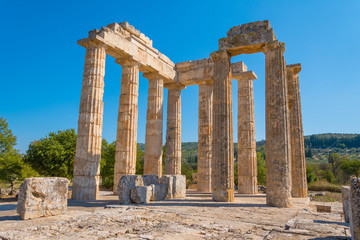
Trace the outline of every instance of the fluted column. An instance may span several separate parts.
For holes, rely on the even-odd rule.
[[[304,198],[307,197],[307,187],[306,166],[304,140],[302,119],[301,104],[300,94],[299,79],[299,73],[301,69],[301,64],[296,64],[292,65],[287,65],[287,75],[288,97],[288,102],[289,110],[291,145],[291,158],[292,162],[291,166],[292,184],[292,197]]]
[[[167,130],[166,134],[165,155],[165,174],[170,174],[181,175],[181,90],[185,88],[183,85],[177,84],[172,84],[164,86],[168,89],[167,114]]]
[[[266,44],[263,50],[265,54],[266,66],[266,159],[267,171],[266,180],[267,184],[266,199],[268,205],[278,207],[289,207],[292,205],[291,194],[291,157],[290,134],[287,92],[286,75],[286,67],[283,54],[285,50],[285,44],[277,41]]]
[[[134,175],[136,171],[136,160],[137,138],[138,107],[139,72],[139,63],[122,59],[117,59],[116,62],[122,66],[121,86],[121,90],[119,102],[118,120],[116,144],[116,148],[114,170],[114,186],[113,191],[116,193],[119,180],[124,175]]]
[[[199,84],[199,108],[198,131],[198,171],[197,190],[201,192],[211,192],[211,175],[212,167],[211,169],[212,149],[212,133],[213,129],[212,124],[213,92],[213,86],[209,84]]]
[[[104,46],[99,46],[88,43],[86,49],[84,70],[80,104],[78,124],[77,143],[74,164],[74,173],[72,191],[72,200],[95,200],[98,198],[100,166],[102,140],[103,108],[104,77],[105,73],[105,62],[106,54]]]
[[[158,175],[160,178],[162,174],[162,150],[163,128],[163,80],[160,76],[152,74],[143,74],[149,80],[148,97],[148,103],[146,125],[145,151],[144,162],[144,175]]]
[[[238,193],[247,194],[258,194],[257,183],[257,165],[256,150],[255,127],[254,102],[253,93],[253,79],[238,79],[238,155]]]
[[[212,162],[212,194],[213,200],[223,202],[234,202],[234,160],[233,137],[232,101],[231,65],[230,61],[231,57],[225,50],[213,52],[210,56],[214,64],[213,67],[214,74],[213,78],[213,139]]]

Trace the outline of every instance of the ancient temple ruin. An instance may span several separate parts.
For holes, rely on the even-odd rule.
[[[199,85],[198,174],[198,183],[197,190],[201,192],[212,192],[213,200],[224,202],[234,202],[234,146],[232,110],[232,79],[238,80],[238,137],[238,193],[257,194],[257,174],[253,82],[257,77],[253,71],[249,71],[243,62],[231,63],[231,56],[264,52],[266,64],[266,128],[267,204],[271,206],[290,207],[292,203],[291,197],[307,197],[306,173],[299,82],[300,64],[286,65],[284,57],[285,44],[277,40],[268,20],[235,26],[229,30],[226,37],[219,40],[219,50],[209,54],[209,58],[175,64],[167,57],[154,48],[151,40],[126,22],[111,24],[98,30],[90,31],[87,38],[79,40],[78,44],[86,48],[84,72],[79,114],[77,146],[75,160],[72,198],[76,200],[94,200],[98,198],[102,132],[103,103],[105,64],[105,58],[107,54],[115,58],[115,62],[122,66],[121,89],[119,104],[114,177],[114,192],[117,188],[117,184],[123,175],[135,175],[138,107],[139,71],[149,80],[144,166],[144,175],[162,175],[163,101],[163,88],[168,88],[167,111],[167,125],[165,149],[165,175],[181,175],[181,129],[186,126],[181,126],[181,90],[192,85]]]

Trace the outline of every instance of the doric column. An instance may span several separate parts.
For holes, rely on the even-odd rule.
[[[171,84],[165,86],[168,90],[167,113],[167,130],[166,134],[165,155],[165,174],[170,174],[181,175],[181,90],[186,88],[184,85],[178,84]]]
[[[213,118],[212,120],[213,89],[213,85],[207,84],[199,84],[199,108],[198,131],[198,171],[197,190],[201,192],[211,192],[211,173],[212,169],[211,167],[212,151],[212,133],[213,129],[212,124]]]
[[[210,56],[214,64],[213,69],[213,132],[212,164],[212,194],[213,200],[223,202],[234,202],[234,165],[233,132],[232,105],[232,83],[230,61],[231,57],[225,50],[213,52]]]
[[[304,198],[307,197],[307,187],[306,166],[304,140],[302,119],[301,104],[300,96],[299,77],[299,73],[301,69],[301,64],[296,64],[292,65],[286,65],[287,73],[288,101],[289,111],[290,130],[291,142],[291,164],[292,186],[292,197]]]
[[[139,72],[139,64],[133,61],[121,59],[117,59],[116,62],[122,66],[121,89],[119,103],[116,148],[114,170],[114,186],[113,190],[116,194],[119,180],[124,175],[134,175],[136,171],[136,160],[137,138],[138,107]]]
[[[253,89],[253,79],[243,78],[238,78],[238,148],[238,160],[238,193],[247,194],[258,194],[257,183],[257,166],[256,149],[255,126],[254,104]]]
[[[291,194],[291,161],[290,132],[288,110],[286,78],[286,67],[283,54],[285,50],[285,44],[277,41],[266,44],[263,50],[265,54],[266,66],[266,159],[267,171],[266,180],[267,184],[266,199],[268,205],[278,207],[289,207],[292,205]]]
[[[160,179],[162,172],[162,149],[163,127],[163,79],[159,75],[153,74],[143,74],[149,80],[148,97],[148,103],[146,125],[145,153],[144,160],[144,175],[158,175]]]
[[[102,140],[103,108],[104,77],[105,73],[105,62],[106,54],[104,46],[99,46],[88,43],[86,47],[85,63],[83,77],[79,114],[76,151],[74,165],[74,173],[72,191],[72,200],[95,200],[98,198],[100,166]]]

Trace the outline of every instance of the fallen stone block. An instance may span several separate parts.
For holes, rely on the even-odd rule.
[[[131,195],[131,189],[136,186],[144,186],[143,179],[140,175],[124,175],[120,180],[118,184],[117,192],[120,204],[130,204],[131,202],[131,198],[130,193]]]
[[[186,177],[183,175],[173,175],[173,198],[177,199],[180,198],[185,198],[186,196]]]
[[[317,212],[331,212],[331,206],[319,205],[315,205],[317,209]]]
[[[150,200],[153,201],[157,201],[164,200],[166,196],[167,192],[167,189],[165,185],[163,184],[151,184],[152,192]]]
[[[69,180],[65,178],[49,177],[41,177],[39,178],[28,178],[21,184],[20,189],[18,196],[17,212],[20,216],[24,220],[42,217],[58,215],[65,214],[67,210],[67,202],[68,188]]]
[[[342,201],[343,207],[344,219],[346,223],[349,223],[350,219],[349,217],[350,205],[350,198],[349,200],[350,194],[350,187],[348,186],[342,186]]]
[[[138,204],[149,203],[152,193],[152,187],[150,186],[133,186],[135,187],[131,188],[131,198],[132,202]]]
[[[143,177],[143,181],[145,186],[148,186],[152,184],[159,184],[159,179],[157,175],[144,175]]]
[[[183,175],[165,175],[160,179],[160,183],[165,185],[166,187],[166,198],[169,199],[185,198],[186,194],[186,177]]]

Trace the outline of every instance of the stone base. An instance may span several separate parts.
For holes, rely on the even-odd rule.
[[[20,191],[18,197],[17,212],[23,220],[31,219],[35,218],[65,214],[67,209],[68,186],[69,182],[67,178],[59,178],[53,177],[47,178],[43,178],[28,178],[24,180],[20,187]]]
[[[174,199],[185,198],[186,196],[186,177],[183,175],[165,175],[160,179],[160,183],[165,185],[166,187],[166,198],[169,199]]]
[[[234,189],[230,188],[232,189],[220,190],[215,190],[214,188],[212,195],[213,200],[217,202],[234,202]]]
[[[350,211],[350,187],[348,186],[342,186],[342,202],[343,206],[344,220],[347,224],[348,223],[350,222],[350,215],[349,217]]]
[[[72,199],[75,200],[83,201],[94,200],[98,199],[99,185],[99,176],[74,176],[73,180],[72,189]]]

